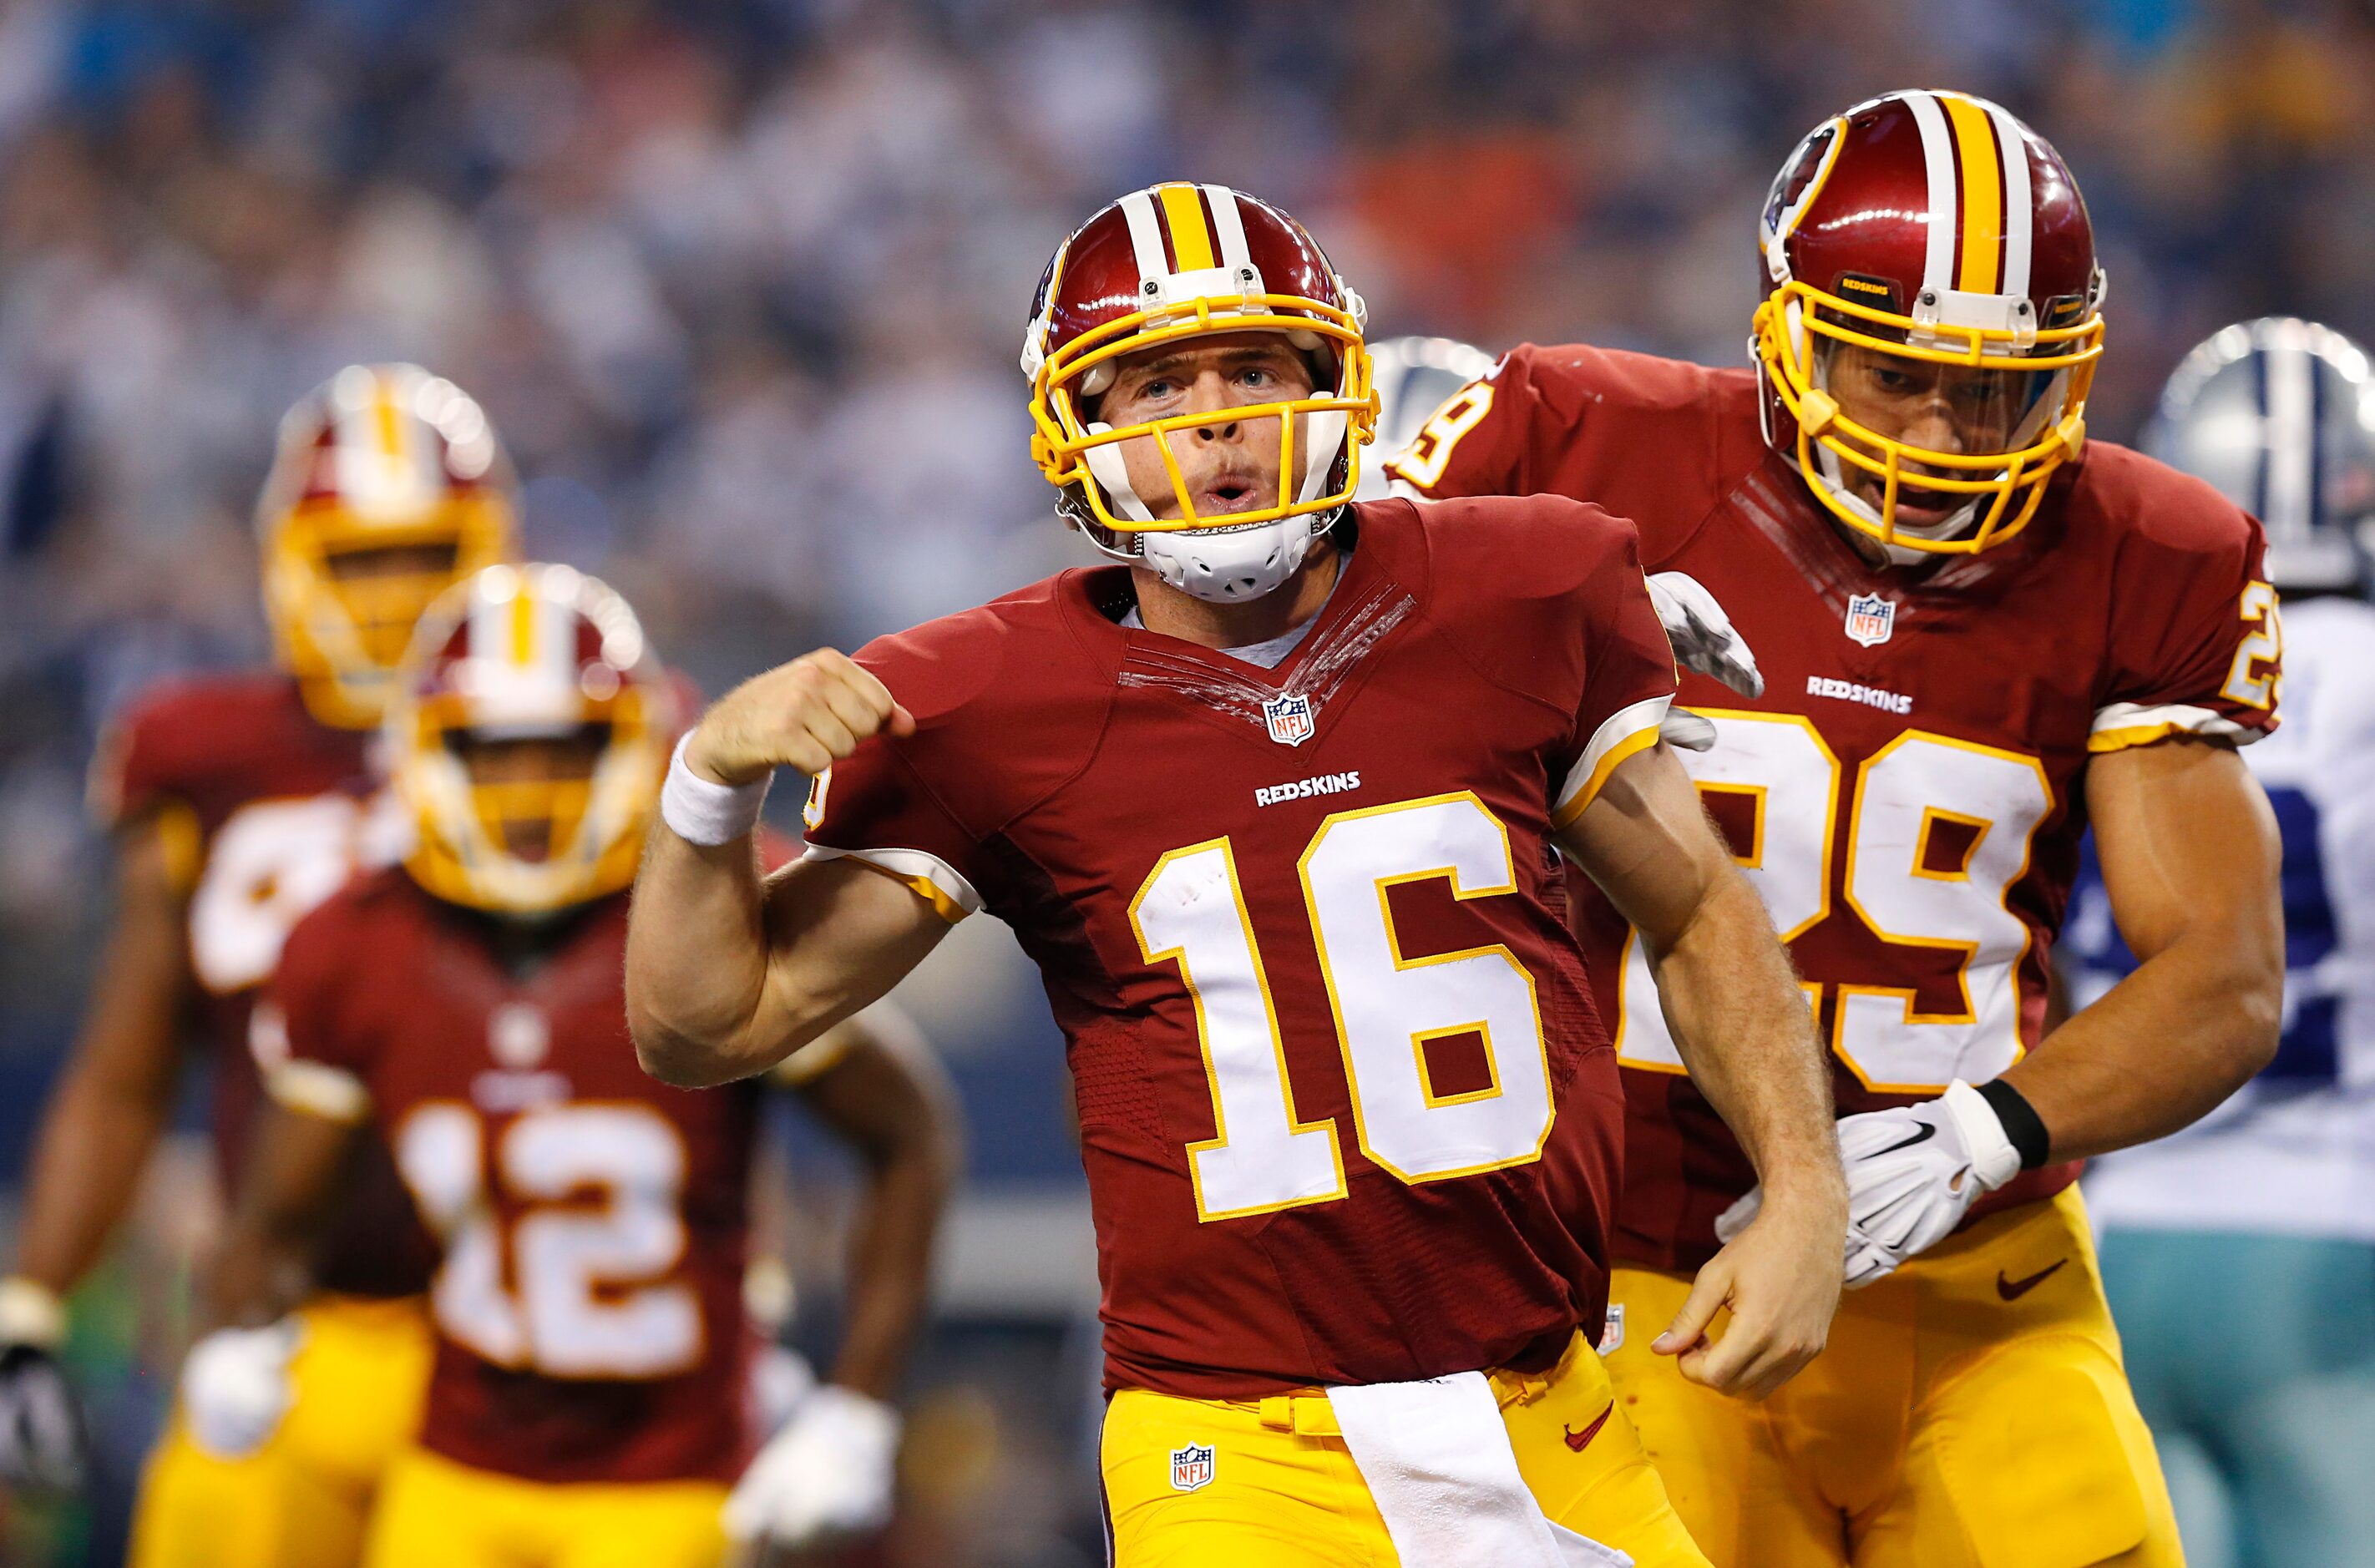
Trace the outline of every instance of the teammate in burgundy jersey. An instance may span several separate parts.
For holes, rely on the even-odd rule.
[[[1719,1563],[2176,1562],[2164,1489],[2123,1384],[2072,1182],[2078,1159],[2180,1126],[2246,1079],[2270,1047],[2279,962],[2266,807],[2232,750],[2275,725],[2278,631],[2257,525],[2208,487],[2126,449],[2080,440],[2102,291],[2083,206],[2052,149],[1999,108],[1956,94],[1898,93],[1818,128],[1787,164],[1766,213],[1760,370],[1719,370],[1584,347],[1521,348],[1448,403],[1391,469],[1425,496],[1548,492],[1591,500],[1637,519],[1648,565],[1693,574],[1728,608],[1766,678],[1758,701],[1686,676],[1681,699],[1715,723],[1718,744],[1686,765],[1790,944],[1833,1062],[1850,1186],[1850,1267],[1849,1293],[1826,1355],[1762,1410],[1704,1398],[1636,1352],[1611,1361],[1684,1514]],[[1743,1213],[1755,1179],[1716,1111],[1685,1076],[1624,914],[1578,883],[1577,927],[1626,1072],[1626,1181],[1615,1240],[1619,1306],[1653,1319]],[[2105,1007],[2045,1039],[2047,963],[2091,817],[2122,925],[2151,958]]]
[[[401,817],[383,811],[365,749],[391,668],[422,606],[457,576],[506,553],[512,526],[508,473],[484,416],[466,395],[414,366],[350,367],[289,410],[256,518],[279,669],[181,681],[146,698],[112,725],[92,772],[92,805],[117,843],[117,913],[86,1023],[44,1118],[30,1172],[16,1272],[0,1289],[0,1473],[10,1479],[67,1479],[72,1429],[62,1402],[34,1391],[64,1318],[58,1299],[89,1269],[127,1205],[172,1103],[186,1030],[211,1058],[215,1164],[225,1179],[241,1165],[258,1092],[248,1048],[249,1011],[291,925],[361,865],[401,850]],[[322,1308],[339,1315],[306,1379],[316,1409],[349,1409],[322,1445],[309,1419],[276,1454],[232,1468],[171,1440],[150,1467],[136,1529],[136,1562],[163,1562],[171,1539],[201,1529],[260,1568],[349,1561],[373,1450],[399,1442],[418,1393],[402,1377],[426,1347],[408,1299],[425,1284],[427,1256],[384,1151],[359,1149],[356,1201],[324,1244]]]
[[[1716,1258],[1666,1347],[1712,1384],[1763,1391],[1802,1365],[1836,1297],[1838,1190],[1812,1039],[1777,946],[1658,739],[1674,670],[1626,523],[1566,500],[1477,501],[1432,529],[1406,501],[1348,504],[1371,411],[1358,302],[1292,218],[1224,187],[1174,184],[1131,194],[1088,222],[1050,264],[1026,342],[1040,460],[1073,520],[1120,565],[1072,572],[843,656],[822,652],[755,678],[714,709],[680,749],[630,933],[629,997],[644,1061],[673,1082],[723,1082],[782,1060],[921,960],[951,922],[985,908],[1010,923],[1040,966],[1069,1052],[1101,1260],[1109,1391],[1103,1467],[1118,1562],[1557,1562],[1580,1531],[1652,1564],[1696,1563],[1589,1348],[1601,1322],[1620,1109],[1613,1057],[1563,914],[1562,850],[1660,939],[1662,993],[1695,1061],[1790,1214]],[[810,774],[809,855],[762,888],[742,835],[776,765]],[[1700,1330],[1726,1299],[1736,1326],[1712,1346]]]
[[[443,1247],[431,1300],[438,1340],[418,1448],[396,1463],[375,1512],[366,1562],[520,1568],[583,1562],[588,1542],[644,1562],[698,1568],[723,1551],[727,1487],[753,1456],[743,1282],[758,1083],[704,1095],[658,1086],[636,1066],[620,989],[629,881],[675,724],[675,696],[618,595],[565,567],[531,566],[482,572],[431,610],[387,730],[397,785],[419,830],[407,863],[354,880],[297,926],[264,1005],[265,1078],[275,1100],[211,1291],[225,1330],[200,1342],[184,1377],[195,1423],[225,1428],[225,1444],[259,1442],[279,1411],[287,1276],[311,1229],[344,1207],[343,1158],[366,1124],[387,1140],[419,1213]],[[872,1029],[855,1023],[797,1079],[811,1103],[874,1167],[850,1305],[857,1329],[833,1381],[807,1397],[778,1442],[806,1473],[759,1476],[738,1506],[756,1536],[801,1546],[821,1530],[876,1527],[886,1518],[896,1419],[884,1402],[919,1315],[950,1138],[926,1064],[904,1059]],[[831,1465],[871,1470],[857,1491],[827,1495],[821,1476]]]

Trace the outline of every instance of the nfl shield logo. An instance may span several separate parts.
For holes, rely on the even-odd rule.
[[[1214,1478],[1214,1450],[1212,1446],[1191,1444],[1171,1451],[1171,1484],[1176,1491],[1191,1492],[1209,1485]]]
[[[1289,746],[1298,746],[1311,737],[1315,729],[1311,699],[1306,695],[1282,695],[1263,702],[1263,713],[1270,737],[1275,742]]]
[[[1852,595],[1848,602],[1845,619],[1845,632],[1852,641],[1868,647],[1890,641],[1896,602],[1875,594]]]
[[[1622,1348],[1625,1338],[1625,1307],[1624,1303],[1612,1303],[1606,1307],[1603,1332],[1597,1348],[1600,1354],[1605,1356]]]

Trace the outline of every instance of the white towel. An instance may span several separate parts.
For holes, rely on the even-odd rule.
[[[1549,1521],[1523,1480],[1490,1382],[1482,1373],[1471,1372],[1426,1381],[1337,1387],[1327,1391],[1344,1441],[1378,1508],[1403,1568],[1632,1568],[1632,1558]]]

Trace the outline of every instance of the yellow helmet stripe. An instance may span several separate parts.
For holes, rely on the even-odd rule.
[[[386,377],[374,375],[372,402],[372,421],[380,450],[391,459],[402,459],[407,454],[407,432],[402,412],[396,405],[394,387]]]
[[[510,661],[524,669],[535,664],[538,598],[523,585],[512,599],[510,621]]]
[[[1158,188],[1172,241],[1177,272],[1208,270],[1217,265],[1212,236],[1202,207],[1198,187],[1190,183],[1169,183]]]
[[[1961,241],[1957,287],[1967,293],[1992,294],[1998,291],[2000,250],[2003,235],[2003,190],[1996,130],[1984,107],[1961,94],[1937,95],[1947,113],[1958,156],[1961,176]]]

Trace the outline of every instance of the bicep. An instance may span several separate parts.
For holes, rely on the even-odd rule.
[[[2107,893],[2121,932],[2139,959],[2149,959],[2193,929],[2211,928],[2280,943],[2279,856],[2274,815],[2263,792],[2232,747],[2200,739],[2171,739],[2102,754],[2090,762],[2084,786]]]
[[[1669,747],[1660,742],[1628,758],[1611,772],[1589,806],[1559,833],[1562,849],[1601,887],[1613,904],[1659,951],[1671,946],[1731,866],[1730,855],[1705,812],[1696,789]]]
[[[768,961],[761,1025],[763,1032],[795,1037],[802,1043],[887,994],[935,948],[952,924],[936,904],[906,883],[854,857],[807,855],[786,866],[765,881],[763,914]]]

